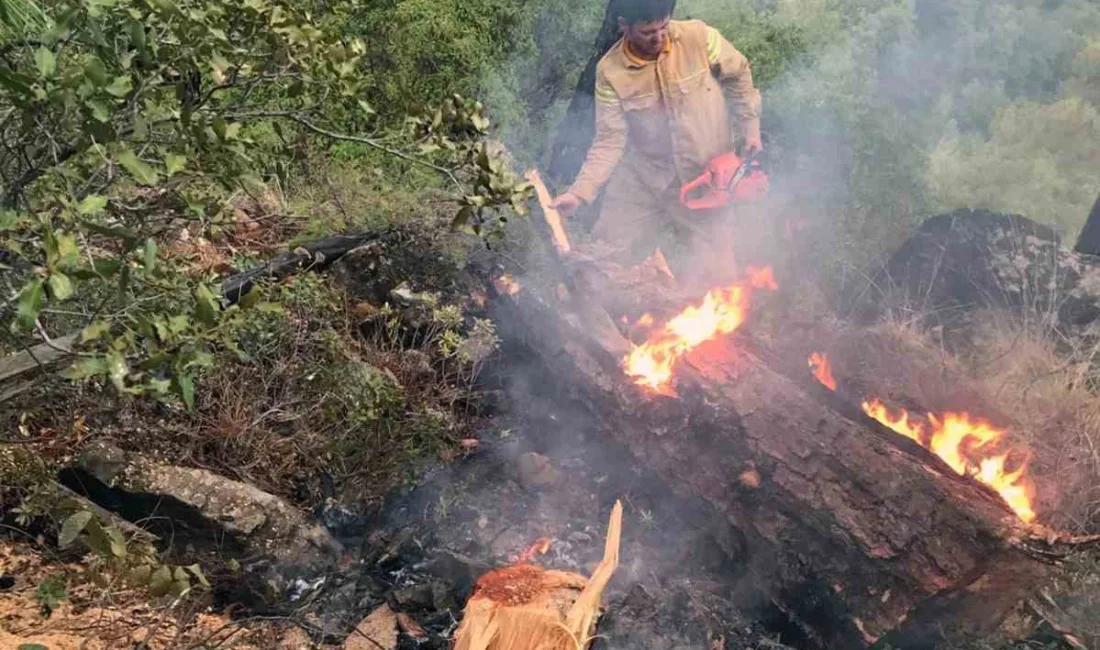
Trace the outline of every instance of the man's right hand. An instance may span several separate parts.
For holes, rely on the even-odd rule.
[[[583,199],[570,192],[566,192],[553,200],[550,207],[558,211],[559,214],[564,217],[571,217],[583,204]]]

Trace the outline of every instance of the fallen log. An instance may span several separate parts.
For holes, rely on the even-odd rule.
[[[868,419],[857,406],[816,383],[805,365],[786,369],[764,346],[745,337],[708,343],[694,350],[676,370],[676,396],[656,395],[629,380],[619,363],[632,347],[618,332],[591,325],[576,304],[592,303],[591,296],[562,297],[561,288],[547,289],[520,280],[521,288],[495,298],[496,319],[504,336],[527,343],[553,380],[587,409],[610,435],[627,446],[639,462],[658,473],[678,494],[705,499],[719,517],[743,534],[749,553],[749,570],[764,597],[787,614],[790,624],[817,647],[834,649],[888,647],[914,650],[991,632],[1045,574],[1049,558],[1028,546],[1045,535],[1041,529],[1024,524],[993,491],[969,477],[961,476],[924,448]]]
[[[299,270],[322,270],[352,250],[381,240],[385,235],[385,231],[367,231],[336,235],[313,241],[298,247],[291,251],[282,253],[257,268],[232,275],[222,281],[222,293],[225,300],[232,304],[237,303],[258,282],[262,280],[281,279]]]

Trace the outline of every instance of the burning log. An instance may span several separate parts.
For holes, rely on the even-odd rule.
[[[456,633],[455,650],[577,650],[587,647],[592,637],[602,594],[618,565],[622,520],[622,506],[617,501],[611,514],[603,559],[589,579],[575,573],[547,570],[527,562],[535,549],[521,557],[520,562],[490,572],[479,579],[466,606],[462,623]]]
[[[784,612],[793,626],[818,647],[837,649],[877,647],[934,648],[940,641],[990,633],[1034,587],[1069,540],[1021,520],[995,490],[953,467],[921,444],[894,432],[815,378],[836,384],[824,357],[789,367],[757,340],[730,336],[743,322],[753,293],[775,284],[764,271],[732,287],[718,289],[674,318],[658,318],[644,345],[634,346],[619,333],[591,324],[583,314],[592,313],[592,295],[565,296],[532,283],[495,301],[504,336],[529,343],[548,372],[618,440],[681,495],[705,499],[722,521],[744,534],[750,570],[766,599]]]

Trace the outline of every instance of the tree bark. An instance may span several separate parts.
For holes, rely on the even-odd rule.
[[[611,435],[630,448],[637,461],[656,471],[680,495],[701,497],[746,538],[751,572],[765,597],[787,613],[791,623],[818,647],[835,649],[878,647],[934,648],[943,637],[954,640],[991,632],[1045,573],[1045,566],[1019,542],[1031,534],[996,494],[976,481],[959,475],[931,453],[864,416],[856,406],[814,382],[806,367],[786,369],[766,348],[746,338],[708,343],[691,354],[677,370],[678,399],[648,394],[623,375],[618,363],[630,344],[606,327],[596,327],[552,292],[526,286],[517,293],[495,300],[502,336],[526,341],[545,366],[548,376],[571,393]]]

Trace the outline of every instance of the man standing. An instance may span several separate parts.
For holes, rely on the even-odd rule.
[[[583,166],[570,189],[555,199],[553,206],[566,217],[593,200],[606,183],[604,201],[592,235],[619,250],[622,263],[636,264],[652,253],[663,230],[670,229],[699,233],[713,216],[690,211],[678,204],[680,184],[698,177],[711,159],[739,145],[742,155],[761,150],[759,119],[761,102],[747,59],[714,29],[700,21],[671,21],[674,0],[627,0],[618,19],[623,36],[598,63],[595,88],[596,134]]]

